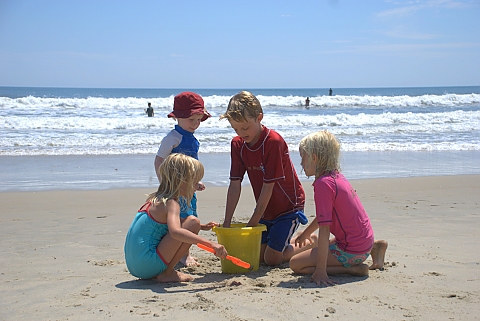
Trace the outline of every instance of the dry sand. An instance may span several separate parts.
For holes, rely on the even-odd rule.
[[[314,319],[363,320],[480,320],[480,290],[479,217],[480,175],[357,180],[352,181],[371,218],[377,239],[386,239],[389,243],[384,270],[371,271],[369,277],[331,277],[341,284],[321,289],[309,281],[309,276],[294,275],[286,264],[273,268],[261,266],[258,271],[240,275],[222,274],[220,262],[212,255],[193,246],[191,252],[203,264],[197,268],[182,268],[183,272],[190,273],[197,278],[191,283],[163,284],[135,279],[126,270],[123,255],[123,244],[126,232],[137,210],[150,190],[132,189],[93,191],[61,191],[0,193],[0,320],[129,320],[157,318],[167,320],[305,320]],[[222,220],[226,187],[208,187],[198,194],[200,219],[204,222]],[[245,221],[255,207],[249,186],[244,191],[236,216],[236,220]],[[309,182],[304,184],[307,195],[306,213],[310,220],[314,217],[312,189]],[[201,232],[204,237],[216,239],[214,232]]]

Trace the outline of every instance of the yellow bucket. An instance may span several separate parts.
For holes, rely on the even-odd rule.
[[[217,227],[212,227],[217,236],[218,243],[224,245],[229,255],[233,256],[250,263],[253,272],[254,271],[258,270],[260,261],[261,238],[262,232],[266,230],[266,225],[260,224],[254,227],[246,227],[245,222],[240,224],[231,224],[231,228]],[[250,270],[237,266],[230,261],[225,259],[226,260],[221,260],[222,272],[225,273],[244,273]]]

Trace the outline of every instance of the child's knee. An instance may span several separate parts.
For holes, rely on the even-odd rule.
[[[284,262],[283,253],[284,252],[277,251],[267,246],[267,247],[264,254],[264,263],[270,266],[275,266],[280,264]]]
[[[301,266],[297,263],[299,263],[299,260],[292,258],[289,262],[289,266],[292,271],[296,273],[299,273],[301,270]]]
[[[201,224],[199,219],[196,217],[192,215],[189,216],[183,220],[182,224],[182,228],[184,228],[194,233],[198,234],[201,228]]]

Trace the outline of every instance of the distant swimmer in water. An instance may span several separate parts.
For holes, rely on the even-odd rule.
[[[333,91],[332,90],[330,87],[329,92],[329,96],[332,96]]]
[[[147,112],[148,117],[153,117],[154,115],[154,111],[153,107],[152,107],[150,102],[148,102],[148,108],[144,110],[145,112],[146,114]]]
[[[305,107],[308,109],[309,108],[310,100],[308,96],[305,101]]]

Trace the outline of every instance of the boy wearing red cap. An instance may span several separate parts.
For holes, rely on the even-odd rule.
[[[193,134],[200,124],[211,116],[206,110],[204,106],[204,102],[201,96],[192,92],[183,92],[175,96],[174,101],[174,107],[172,112],[167,117],[176,119],[178,123],[163,139],[155,157],[154,165],[157,176],[160,180],[157,170],[167,156],[173,153],[179,153],[187,155],[198,160],[198,152],[200,144]],[[198,219],[196,201],[197,203],[196,195],[194,194],[190,204],[186,204],[185,199],[181,198],[179,201],[181,208],[180,216],[183,221],[187,220]],[[186,257],[181,260],[186,266],[198,265],[197,261],[188,254]],[[214,222],[201,225],[202,230],[210,230],[213,226],[218,224]],[[198,192],[204,190],[206,185],[199,181],[197,188]]]

